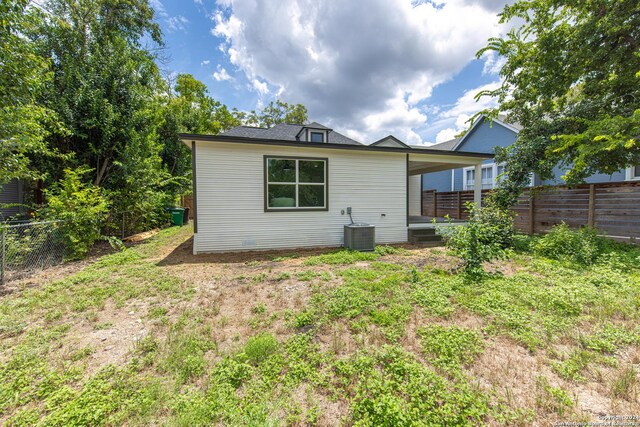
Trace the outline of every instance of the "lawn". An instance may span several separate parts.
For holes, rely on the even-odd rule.
[[[250,254],[190,255],[190,228],[166,229],[134,247],[8,286],[0,295],[0,424],[17,426],[144,425],[192,426],[197,425],[346,425],[379,426],[440,425],[550,425],[559,421],[598,421],[602,415],[640,415],[640,249],[617,245],[590,267],[521,253],[486,267],[492,273],[480,281],[468,280],[456,270],[460,262],[442,248],[378,247],[374,253],[323,250]]]

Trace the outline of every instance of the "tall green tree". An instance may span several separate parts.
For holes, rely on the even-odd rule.
[[[48,127],[54,123],[54,117],[48,109],[36,103],[36,98],[41,92],[49,76],[48,72],[47,61],[37,53],[35,45],[23,35],[33,30],[41,18],[38,9],[28,8],[28,0],[13,0],[0,3],[0,186],[10,180],[16,178],[28,178],[34,176],[29,156],[36,152],[47,152],[45,138],[48,134]]]
[[[478,52],[478,57],[491,50],[507,60],[501,70],[502,84],[497,90],[481,92],[478,96],[493,96],[499,101],[499,107],[482,112],[494,117],[501,112],[507,113],[509,119],[524,126],[512,147],[497,152],[497,161],[507,161],[507,176],[501,192],[504,205],[508,205],[526,184],[531,171],[545,179],[551,177],[554,166],[559,165],[569,170],[563,178],[570,184],[578,184],[593,173],[612,173],[640,162],[640,3],[635,0],[520,0],[505,7],[501,15],[501,23],[518,23],[504,38],[491,38],[488,45]]]
[[[40,102],[56,112],[69,131],[66,135],[54,134],[49,144],[64,153],[73,154],[76,165],[87,165],[95,170],[94,185],[105,186],[118,171],[118,161],[122,160],[127,143],[137,138],[145,139],[150,123],[138,113],[144,110],[154,94],[159,80],[159,73],[152,54],[142,46],[142,38],[162,44],[160,29],[153,21],[153,11],[145,0],[49,0],[41,6],[46,18],[33,36],[38,44],[41,55],[50,59],[52,77]]]
[[[214,99],[209,95],[206,85],[189,74],[179,74],[176,78],[174,85],[166,84],[165,89],[157,99],[160,106],[160,116],[158,131],[158,137],[162,147],[161,157],[167,171],[175,178],[172,184],[173,191],[182,195],[189,190],[191,173],[191,151],[181,142],[178,133],[217,134],[240,124],[239,120],[231,113],[225,105]]]
[[[268,128],[280,123],[299,124],[304,124],[308,122],[308,113],[306,107],[301,104],[291,104],[278,100],[271,102],[257,113],[254,109],[248,113],[239,111],[234,109],[233,113],[237,120],[246,125],[253,126],[264,127]]]

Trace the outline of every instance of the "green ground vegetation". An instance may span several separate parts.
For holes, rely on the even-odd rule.
[[[165,230],[143,244],[105,256],[75,273],[46,285],[16,289],[0,296],[0,422],[8,426],[157,425],[347,425],[370,426],[452,425],[527,425],[536,420],[586,420],[574,391],[593,382],[600,383],[604,398],[633,407],[638,403],[638,371],[624,356],[640,350],[640,248],[613,244],[590,265],[535,255],[529,249],[541,245],[539,238],[516,237],[519,249],[500,264],[509,271],[487,273],[480,281],[471,282],[455,269],[417,264],[414,249],[381,247],[371,254],[339,250],[309,257],[303,253],[268,260],[228,265],[239,270],[224,286],[247,290],[303,284],[309,292],[298,307],[277,311],[267,301],[255,300],[245,319],[251,333],[235,336],[236,346],[222,348],[214,336],[238,314],[221,311],[219,305],[199,302],[197,286],[158,260],[158,254],[171,250],[188,237],[188,228]],[[144,302],[149,309],[140,315],[155,325],[127,350],[126,362],[91,368],[97,342],[69,351],[67,345],[80,322],[88,322],[96,332],[112,326],[98,319],[104,310],[127,311],[132,304]],[[529,372],[533,382],[528,406],[513,400],[501,385],[484,381],[480,358],[504,344],[542,362],[535,372]],[[455,263],[456,259],[437,249],[431,255]]]

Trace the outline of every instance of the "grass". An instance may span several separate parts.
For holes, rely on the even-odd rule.
[[[78,272],[51,283],[18,288],[0,298],[0,425],[58,425],[343,425],[376,426],[446,425],[525,425],[594,419],[579,394],[596,395],[612,413],[638,413],[638,364],[640,360],[640,279],[637,248],[618,246],[591,266],[517,252],[500,266],[503,270],[474,283],[456,274],[449,255],[438,249],[405,249],[379,245],[371,254],[341,250],[310,256],[293,253],[264,264],[240,257],[216,268],[216,263],[163,265],[160,254],[167,253],[190,236],[187,228],[166,229],[141,245],[103,257]],[[537,241],[529,239],[522,246],[533,247]]]

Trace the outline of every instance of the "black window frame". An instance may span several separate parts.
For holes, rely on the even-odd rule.
[[[263,188],[264,212],[321,212],[329,210],[329,159],[320,157],[285,156],[277,155],[263,155]],[[300,183],[298,175],[298,161],[324,161],[324,207],[285,207],[281,208],[269,206],[268,193],[269,178],[268,169],[268,162],[270,159],[283,160],[296,160],[296,204],[299,204],[298,186],[307,184],[316,185],[320,185],[317,183]]]
[[[311,142],[320,143],[324,143],[325,141],[325,132],[315,131],[310,131],[309,136],[309,141]],[[321,136],[321,140],[319,141],[315,141],[314,142],[313,137],[314,133],[315,135],[319,135]]]

